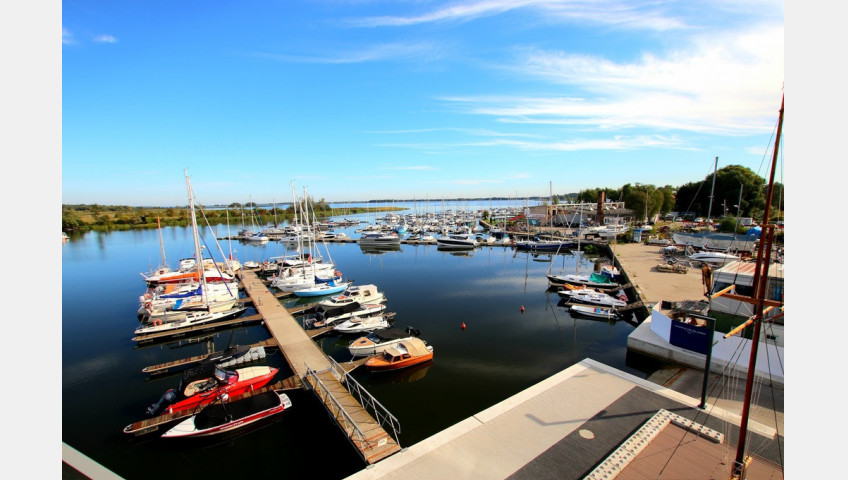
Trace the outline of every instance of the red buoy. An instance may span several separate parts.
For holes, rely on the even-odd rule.
[[[463,330],[466,329],[466,325],[464,321],[461,325],[461,327]]]
[[[524,306],[522,305],[520,309],[521,312],[523,313],[525,310]]]

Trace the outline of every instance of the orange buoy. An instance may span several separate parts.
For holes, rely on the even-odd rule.
[[[464,321],[461,325],[461,327],[463,330],[466,329],[466,325]]]
[[[525,310],[524,306],[522,305],[520,309],[521,312],[523,313]]]

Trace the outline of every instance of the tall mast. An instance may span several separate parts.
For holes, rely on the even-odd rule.
[[[742,478],[744,473],[746,442],[753,384],[759,339],[759,334],[762,323],[771,250],[775,225],[769,224],[770,211],[774,190],[774,180],[784,114],[784,100],[782,97],[778,126],[775,139],[771,169],[763,217],[761,239],[758,246],[757,259],[753,282],[754,290],[753,301],[755,314],[754,319],[754,326],[745,392],[736,457],[733,467],[733,478]],[[761,240],[764,235],[765,241]]]
[[[709,204],[708,209],[707,221],[709,222],[711,215],[711,210],[713,202],[714,195],[714,191],[716,179],[717,165],[718,157],[715,157],[714,170],[713,180],[712,185]]]
[[[190,214],[195,247],[195,257],[201,282],[201,297],[204,304],[207,304],[207,292],[205,274],[205,269],[202,262],[202,256],[198,231],[195,213],[194,199],[189,176],[188,177],[187,168],[184,172],[186,178],[187,190],[189,198]]]
[[[163,267],[167,265],[167,263],[165,253],[163,240],[162,236],[160,220],[158,216],[157,218],[157,225],[159,232],[160,247],[161,255],[161,266]]]

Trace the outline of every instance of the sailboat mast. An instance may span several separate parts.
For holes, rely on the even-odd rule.
[[[765,297],[774,227],[769,221],[771,204],[773,199],[774,187],[774,180],[784,114],[784,100],[782,97],[778,126],[775,139],[771,169],[763,217],[761,239],[758,246],[757,259],[753,282],[755,303],[754,305],[755,317],[746,385],[736,457],[733,467],[733,474],[735,478],[742,478],[744,471],[745,450],[752,391],[759,340],[759,334],[762,323]],[[761,240],[765,235],[765,241]]]
[[[160,246],[161,256],[161,266],[163,267],[167,265],[167,264],[164,247],[164,246],[161,229],[160,219],[161,218],[157,217],[157,226],[159,233]]]
[[[187,190],[189,198],[190,214],[195,247],[195,257],[201,282],[201,297],[204,304],[207,304],[207,292],[204,266],[202,262],[202,257],[195,212],[194,200],[190,180],[186,169],[184,172],[186,178]]]
[[[709,221],[711,217],[711,210],[713,202],[714,196],[714,191],[716,179],[718,157],[715,157],[714,170],[713,180],[711,189],[709,205],[708,208],[707,221]]]

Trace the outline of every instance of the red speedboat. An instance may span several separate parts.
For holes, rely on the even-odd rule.
[[[400,369],[430,361],[433,357],[433,347],[427,344],[419,338],[413,337],[405,339],[394,346],[387,347],[381,354],[373,356],[366,361],[365,366],[372,371],[387,371]]]
[[[282,412],[290,408],[292,404],[286,393],[270,391],[232,402],[228,402],[226,396],[222,397],[220,403],[211,404],[203,408],[200,412],[181,422],[162,435],[163,438],[212,435],[227,432],[250,424]]]
[[[200,365],[185,371],[177,390],[171,389],[167,391],[157,403],[148,407],[148,414],[153,415],[176,412],[191,409],[214,402],[223,395],[236,396],[251,390],[260,388],[268,384],[276,374],[279,369],[266,366],[256,366],[232,370],[226,370],[218,366],[213,362],[205,362]]]

